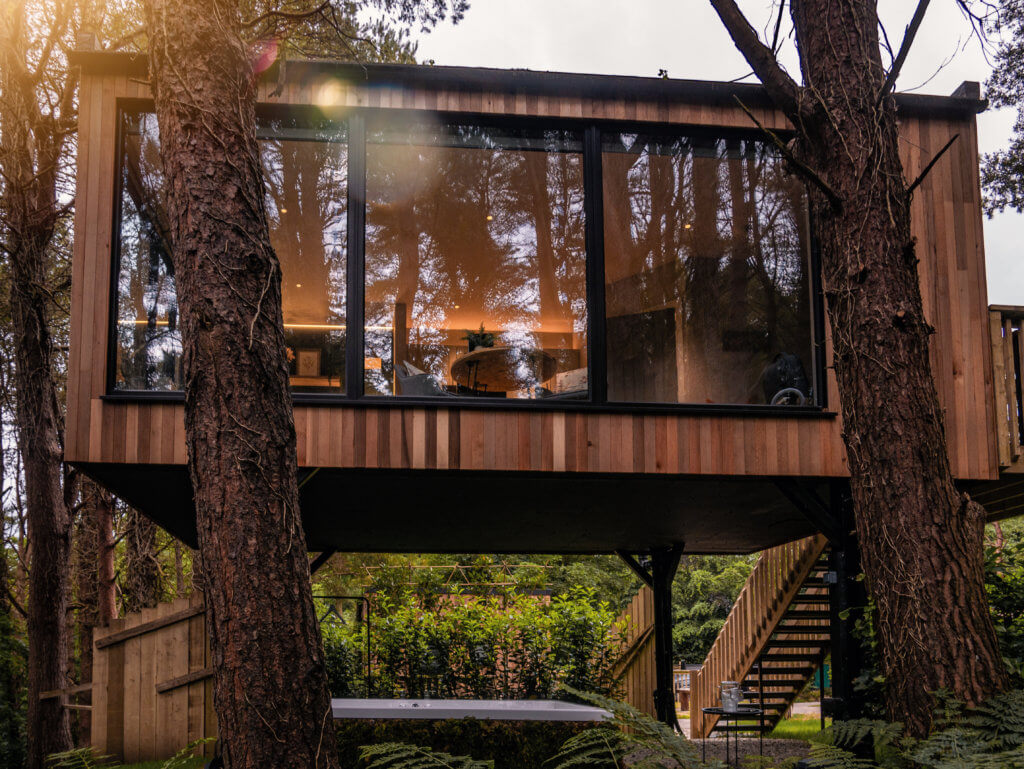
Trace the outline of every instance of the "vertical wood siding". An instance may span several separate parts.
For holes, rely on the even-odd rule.
[[[296,408],[299,460],[304,466],[428,468],[761,475],[843,476],[848,473],[841,438],[841,420],[779,417],[615,414],[409,407],[302,406]],[[913,179],[952,134],[961,136],[916,192],[912,211],[926,315],[936,330],[932,346],[933,366],[946,421],[951,463],[957,478],[984,479],[996,477],[995,413],[977,162],[977,133],[973,118],[908,116],[900,120],[907,179]],[[105,389],[116,150],[116,99],[148,97],[147,85],[133,77],[85,74],[82,79],[66,452],[69,461],[184,464],[183,405],[101,401]],[[737,107],[565,98],[470,91],[364,88],[341,84],[338,105],[666,122],[750,128],[749,118]],[[261,99],[307,104],[315,100],[321,80],[287,84],[281,97],[270,99],[271,83],[261,87]],[[786,127],[780,115],[761,109],[759,117],[767,126]],[[828,373],[828,403],[838,404],[834,377]]]

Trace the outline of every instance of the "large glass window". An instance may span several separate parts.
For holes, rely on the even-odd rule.
[[[575,399],[588,397],[586,269],[582,146],[580,136],[570,131],[513,129],[392,120],[369,130],[366,149],[365,326],[365,393],[375,395]]]
[[[345,123],[293,117],[261,118],[258,129],[272,243],[281,262],[283,312],[291,385],[296,392],[405,397],[529,399],[539,401],[589,401],[595,380],[606,385],[608,402],[629,403],[817,405],[821,401],[815,363],[809,227],[805,191],[772,147],[763,141],[696,134],[601,130],[601,198],[585,202],[583,130],[521,122],[495,124],[381,110],[357,118],[366,142],[355,148],[366,174],[353,184],[353,200],[365,195],[365,230],[352,238],[354,253],[348,254],[348,143]],[[156,119],[151,112],[126,112],[121,116],[123,137],[113,389],[119,392],[182,390],[182,349]],[[603,215],[605,316],[601,341],[588,338],[586,212]],[[348,319],[347,282],[350,262],[362,284],[363,317]],[[607,366],[592,372],[588,345],[604,344]],[[361,375],[346,383],[346,357],[357,357]],[[349,322],[362,325],[362,339],[346,334]]]
[[[347,148],[343,129],[334,124],[281,120],[260,120],[259,132],[272,244],[281,263],[283,314],[292,387],[299,392],[344,392],[345,353],[347,189]],[[115,391],[170,391],[183,389],[180,332],[162,174],[160,168],[157,121],[153,113],[125,113],[122,118],[121,211],[117,286]]]
[[[605,133],[602,143],[608,395],[611,401],[710,404],[805,404],[814,402],[808,220],[802,184],[786,172],[783,161],[767,144],[748,140],[662,136],[633,133]]]

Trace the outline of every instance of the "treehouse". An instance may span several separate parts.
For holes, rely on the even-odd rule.
[[[645,580],[662,586],[680,552],[750,553],[822,533],[842,535],[847,469],[818,263],[803,185],[745,110],[783,137],[789,128],[759,85],[404,65],[295,62],[265,73],[259,88],[259,133],[271,237],[281,264],[284,320],[295,412],[303,521],[311,551],[622,552]],[[79,51],[82,70],[66,459],[180,537],[194,543],[196,532],[186,460],[181,343],[157,126],[143,57]],[[1023,486],[1009,472],[1021,469],[1020,310],[987,307],[975,115],[984,108],[977,85],[967,83],[950,96],[898,95],[906,177],[913,180],[952,137],[959,136],[914,193],[913,216],[926,316],[935,328],[931,352],[955,478],[1000,517],[1024,510]],[[627,554],[662,553],[652,572]],[[805,574],[816,564],[820,549],[799,561]]]

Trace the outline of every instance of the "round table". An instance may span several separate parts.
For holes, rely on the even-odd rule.
[[[451,377],[459,384],[474,390],[482,387],[495,392],[507,392],[538,384],[551,378],[557,372],[557,361],[549,354],[541,349],[502,347],[479,348],[458,357],[451,366]]]
[[[752,706],[741,706],[735,711],[727,711],[720,707],[712,707],[702,708],[702,717],[701,732],[705,735],[704,720],[708,716],[718,716],[719,720],[725,721],[728,727],[729,721],[758,720],[758,727],[755,727],[758,733],[759,749],[759,755],[763,758],[764,709]],[[726,749],[725,763],[729,766],[729,748],[730,734],[734,735],[732,739],[735,753],[733,766],[739,766],[738,746],[738,731],[727,730],[725,733]],[[706,743],[707,737],[702,738],[702,764],[706,756]]]

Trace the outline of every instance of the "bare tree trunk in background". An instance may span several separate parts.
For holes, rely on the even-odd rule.
[[[63,424],[52,368],[53,352],[48,320],[53,305],[47,289],[48,269],[51,265],[50,246],[59,217],[57,201],[58,167],[68,126],[64,119],[73,112],[74,81],[66,81],[55,116],[41,113],[36,94],[37,76],[30,70],[24,5],[18,2],[0,5],[0,168],[6,180],[0,198],[0,220],[11,272],[11,309],[16,361],[15,381],[19,447],[23,458],[30,561],[28,620],[29,647],[27,724],[29,769],[43,769],[46,754],[69,749],[72,745],[69,717],[58,697],[40,701],[39,692],[67,686],[67,614],[70,589],[71,519],[62,493],[61,474]],[[62,20],[54,19],[55,35]]]
[[[174,550],[175,566],[175,592],[177,599],[186,596],[186,585],[184,572],[183,551],[181,542],[176,539],[173,546]]]
[[[106,626],[116,616],[114,568],[113,498],[104,488],[87,478],[82,478],[80,486],[81,508],[75,528],[73,544],[75,553],[76,617],[78,652],[78,683],[92,682],[93,646],[94,628]],[[88,745],[90,737],[91,713],[81,710],[78,714],[78,739],[80,744]]]
[[[264,187],[255,130],[255,85],[248,48],[241,39],[237,5],[221,0],[147,0],[151,79],[159,123],[181,317],[186,379],[185,421],[190,473],[194,490],[213,661],[215,705],[226,764],[232,769],[337,767],[336,747],[320,637],[313,606],[306,545],[298,507],[295,434],[285,355],[279,262],[270,244],[264,201]]]
[[[142,609],[155,607],[159,601],[162,594],[162,574],[157,553],[157,524],[131,507],[127,507],[124,519],[124,562],[121,579],[122,605],[126,613],[136,612]]]
[[[78,668],[78,683],[86,683],[92,681],[93,643],[93,628],[107,626],[116,615],[114,568],[113,499],[109,492],[91,480],[84,477],[81,481],[81,507],[74,533],[75,573],[77,613]],[[89,713],[80,713],[80,739],[83,734],[87,744],[89,733]]]
[[[890,718],[904,722],[913,735],[924,735],[932,724],[934,690],[945,689],[964,702],[976,703],[1006,687],[1007,677],[990,618],[983,581],[982,538],[985,510],[955,488],[948,458],[943,421],[928,357],[929,326],[924,318],[910,218],[910,196],[900,159],[896,106],[881,59],[876,3],[790,0],[804,84],[801,88],[782,70],[732,0],[710,0],[733,39],[778,106],[799,130],[794,157],[808,168],[810,200],[819,239],[853,495],[857,533],[868,584],[878,609],[878,633]]]

